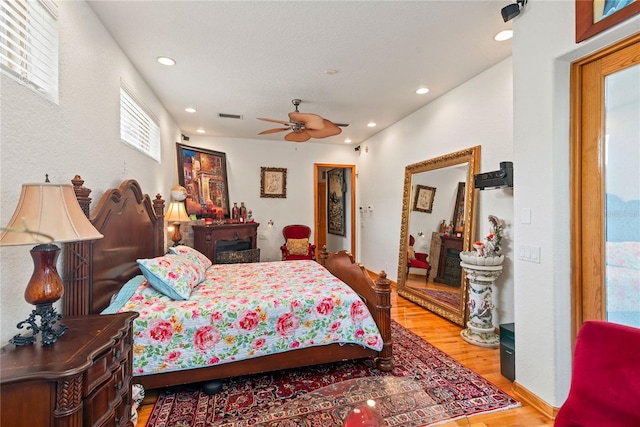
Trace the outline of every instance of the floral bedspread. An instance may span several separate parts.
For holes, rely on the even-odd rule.
[[[189,299],[185,301],[174,301],[153,289],[143,280],[131,297],[118,311],[137,311],[140,315],[134,322],[134,347],[133,368],[134,376],[201,367],[205,365],[220,364],[286,351],[292,349],[336,343],[353,343],[377,350],[381,350],[383,342],[378,329],[366,306],[352,290],[315,261],[296,261],[214,265],[207,270],[205,281],[195,287]]]

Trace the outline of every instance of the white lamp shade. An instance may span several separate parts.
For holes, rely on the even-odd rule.
[[[23,184],[18,205],[9,223],[0,235],[0,246],[22,245],[58,242],[69,242],[98,239],[103,237],[88,219],[82,210],[78,202],[72,184],[63,184],[40,183],[36,184]]]
[[[185,209],[184,203],[177,201],[170,202],[167,212],[164,219],[168,222],[180,222],[187,221],[190,219]]]

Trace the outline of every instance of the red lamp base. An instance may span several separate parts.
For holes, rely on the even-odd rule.
[[[57,323],[63,316],[56,312],[53,303],[60,299],[64,292],[62,282],[56,268],[56,262],[60,251],[59,247],[53,244],[43,244],[35,247],[30,251],[34,262],[34,271],[25,291],[25,300],[36,306],[27,319],[17,324],[18,329],[32,330],[32,334],[27,336],[17,335],[9,341],[17,346],[33,344],[36,340],[36,336],[40,333],[42,346],[50,346],[66,331],[66,326]],[[36,322],[36,317],[40,317],[40,325]]]

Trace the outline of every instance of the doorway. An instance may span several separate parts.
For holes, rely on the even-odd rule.
[[[343,164],[333,164],[315,163],[314,168],[314,237],[316,244],[316,256],[317,260],[321,249],[325,244],[329,252],[336,252],[340,250],[345,250],[351,253],[356,259],[356,217],[355,213],[356,199],[356,172],[355,165]],[[330,224],[329,220],[329,210],[333,211]]]
[[[572,143],[571,147],[572,209],[572,259],[573,331],[574,337],[585,320],[605,320],[640,327],[640,302],[637,297],[640,286],[640,275],[637,266],[637,254],[640,249],[640,173],[638,166],[640,155],[638,116],[640,109],[640,35],[636,35],[572,64]]]

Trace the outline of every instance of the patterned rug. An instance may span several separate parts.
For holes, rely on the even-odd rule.
[[[414,287],[411,289],[428,295],[434,299],[441,301],[446,304],[455,307],[459,307],[461,299],[460,292],[459,290],[451,291],[445,290],[441,290],[427,289]]]
[[[481,413],[503,410],[521,406],[518,402],[486,380],[392,320],[393,345],[395,368],[388,374],[375,369],[371,360],[346,361],[307,368],[234,378],[224,381],[223,389],[218,395],[208,396],[198,389],[180,388],[168,389],[160,393],[146,427],[193,426],[197,427],[290,426],[342,426],[341,421],[352,408],[370,399],[375,400],[378,412],[384,417],[387,426],[414,427],[432,425]]]

